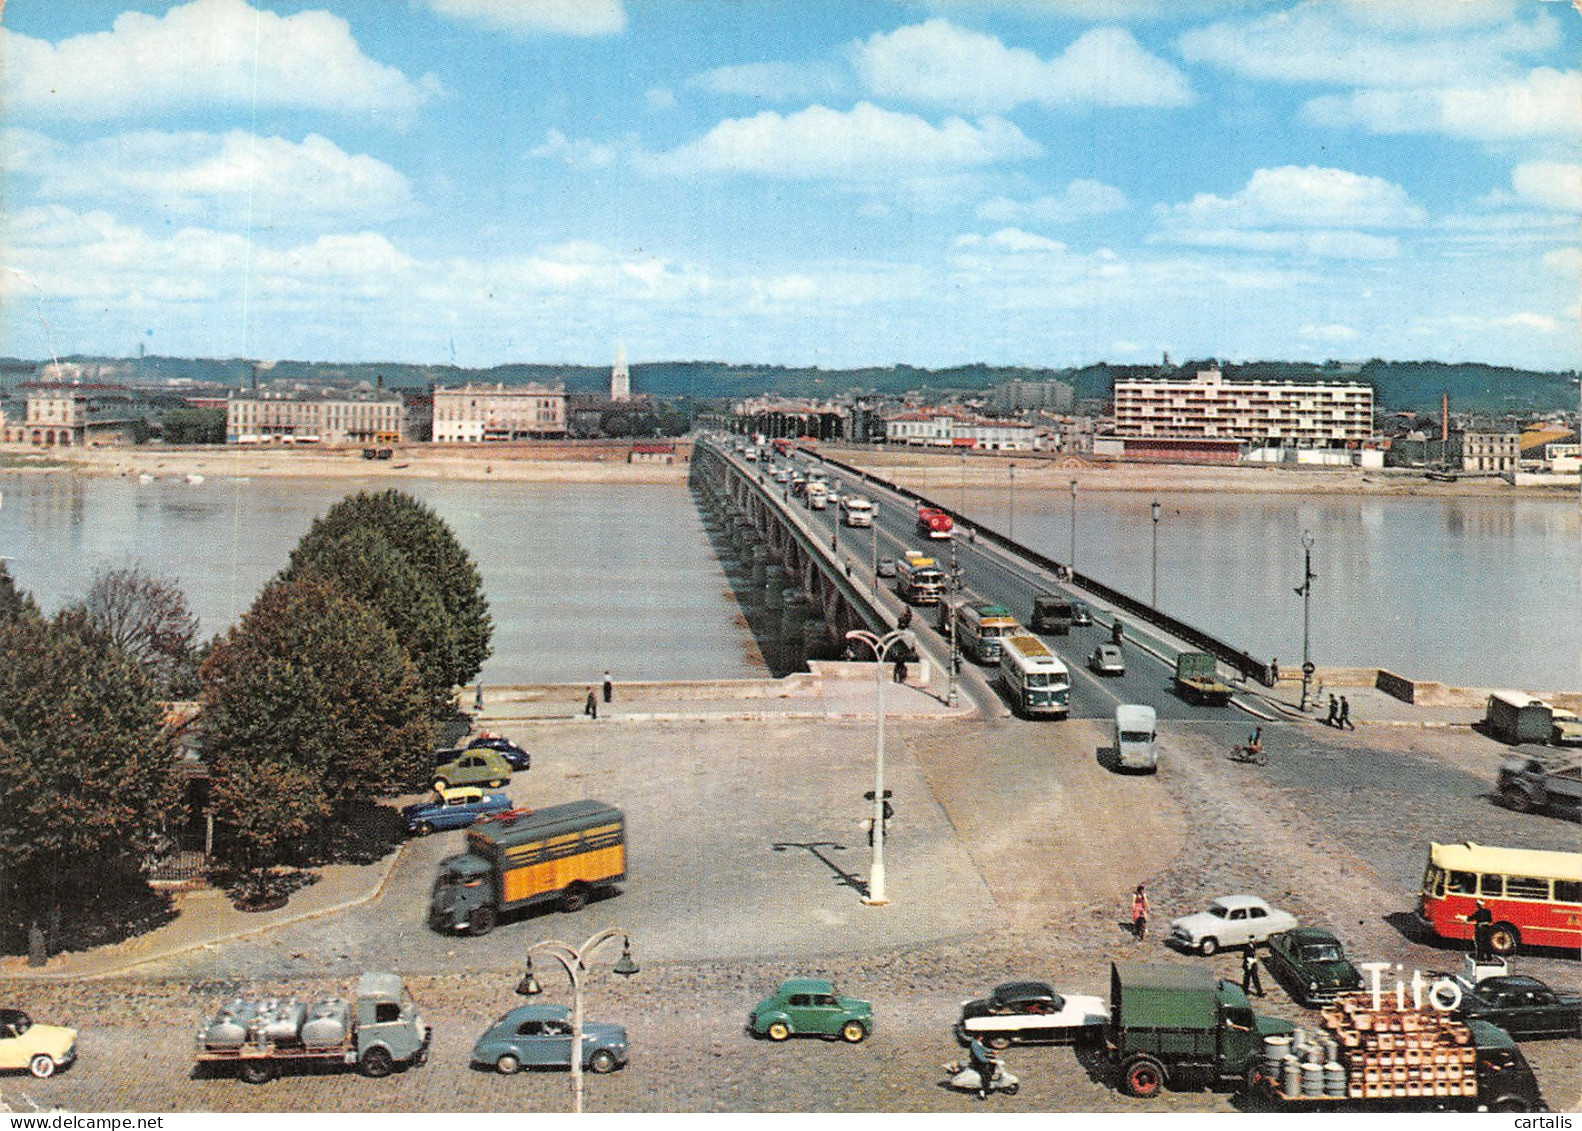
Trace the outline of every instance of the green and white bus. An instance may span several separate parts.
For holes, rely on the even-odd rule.
[[[1048,716],[1063,718],[1069,713],[1070,677],[1067,667],[1038,637],[1024,632],[1003,638],[999,676],[1015,712],[1031,717]]]

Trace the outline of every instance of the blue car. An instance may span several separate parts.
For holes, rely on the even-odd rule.
[[[488,749],[499,753],[509,764],[513,772],[523,772],[530,768],[531,758],[528,752],[512,741],[501,736],[485,732],[474,737],[467,745],[466,749]]]
[[[489,794],[474,786],[459,786],[437,791],[435,800],[406,806],[401,809],[401,815],[409,833],[424,835],[439,831],[468,827],[483,816],[512,810],[513,804],[507,795],[497,793]]]
[[[512,1074],[525,1067],[570,1067],[572,1030],[569,1007],[557,1005],[525,1005],[508,1012],[478,1039],[472,1054],[472,1064],[493,1068],[503,1074]],[[627,1063],[627,1033],[622,1025],[585,1022],[583,1027],[582,1060],[584,1069],[597,1073],[611,1072]]]

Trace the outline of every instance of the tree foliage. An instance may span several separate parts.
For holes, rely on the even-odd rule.
[[[215,753],[209,764],[211,806],[221,824],[221,833],[215,844],[215,862],[238,878],[237,886],[245,899],[261,901],[270,895],[275,864],[290,855],[330,818],[331,806],[314,774],[305,769],[270,760],[250,761],[234,750]]]
[[[194,644],[198,631],[198,620],[189,610],[184,592],[171,581],[155,577],[137,565],[97,571],[81,608],[89,624],[141,665],[158,697],[170,699],[191,694],[195,688]]]
[[[172,408],[164,414],[160,422],[165,443],[178,445],[223,444],[226,438],[227,416],[225,409],[197,408]]]
[[[4,561],[0,559],[0,622],[24,616],[35,617],[40,613],[37,606],[30,594],[18,588]]]
[[[50,621],[40,617],[5,578],[0,578],[0,603],[13,611],[0,615],[0,804],[0,897],[13,925],[60,907],[98,899],[102,887],[137,882],[137,871],[154,838],[180,810],[174,746],[162,726],[161,711],[140,665],[101,634],[78,609],[66,609]]]
[[[383,795],[422,781],[429,770],[435,733],[424,689],[417,671],[389,627],[364,604],[347,595],[336,583],[315,576],[271,582],[237,626],[213,646],[200,671],[204,689],[203,737],[205,756],[217,764],[275,765],[301,773],[332,806]],[[245,815],[233,808],[215,816],[229,825]]]
[[[397,489],[374,493],[364,492],[343,499],[316,521],[294,551],[288,572],[330,556],[329,545],[354,531],[376,531],[422,577],[429,581],[446,614],[450,653],[443,672],[445,687],[468,683],[477,675],[491,651],[492,622],[480,574],[470,555],[463,549],[446,523],[429,507]]]

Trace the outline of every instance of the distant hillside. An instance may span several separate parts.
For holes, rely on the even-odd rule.
[[[668,361],[632,365],[633,390],[660,397],[737,398],[760,395],[824,398],[853,393],[897,396],[912,390],[967,396],[1008,380],[1061,380],[1073,384],[1078,398],[1110,399],[1116,377],[1185,376],[1213,362],[1190,361],[1173,367],[1096,364],[1079,368],[1049,369],[978,364],[940,369],[923,369],[902,365],[844,370],[699,361]],[[1576,411],[1579,381],[1575,373],[1546,373],[1473,363],[1386,361],[1375,359],[1359,366],[1268,361],[1223,364],[1228,379],[1310,382],[1356,380],[1373,384],[1380,410],[1437,413],[1442,393],[1450,395],[1453,411],[1486,413]],[[563,385],[570,393],[597,393],[608,389],[609,368],[521,363],[474,370],[455,366],[365,362],[338,364],[286,360],[259,366],[259,380],[375,384],[381,379],[388,388],[420,388],[474,381],[519,384],[536,381]],[[240,359],[192,359],[157,357],[118,359],[72,357],[61,360],[113,367],[117,379],[130,383],[162,383],[174,379],[245,389],[252,379],[254,363]],[[0,357],[0,384],[12,386],[26,380],[31,362]]]

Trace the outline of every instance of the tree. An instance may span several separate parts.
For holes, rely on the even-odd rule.
[[[223,409],[181,407],[168,410],[161,419],[162,434],[166,443],[179,445],[222,444],[226,440],[227,412]]]
[[[420,675],[388,626],[373,611],[324,578],[307,576],[270,583],[241,621],[213,646],[200,671],[204,689],[203,737],[205,756],[217,763],[276,764],[301,772],[333,807],[378,796],[422,782],[431,768],[435,730]]]
[[[35,618],[40,614],[37,605],[29,593],[18,589],[4,561],[0,559],[0,621],[23,617]]]
[[[183,591],[175,583],[151,575],[139,565],[97,571],[82,606],[86,620],[113,644],[141,664],[157,695],[166,699],[191,692],[194,675],[194,643],[198,630],[198,619],[189,611]]]
[[[117,888],[139,883],[138,868],[156,836],[180,810],[175,750],[161,723],[161,711],[141,667],[89,624],[80,610],[68,609],[47,621],[30,612],[0,616],[0,765],[0,902],[13,928],[47,916],[52,910],[84,908]],[[0,604],[20,604],[8,578],[0,580]]]
[[[429,580],[445,611],[450,642],[449,670],[445,673],[446,687],[468,683],[477,675],[491,651],[492,622],[480,574],[470,555],[463,549],[446,523],[430,508],[400,490],[391,489],[379,493],[360,492],[339,502],[315,522],[293,552],[289,570],[322,556],[325,544],[358,529],[377,530],[417,573]]]
[[[274,867],[329,819],[330,806],[314,776],[306,770],[272,760],[248,761],[233,751],[219,754],[209,762],[211,810],[222,833],[215,842],[215,862],[236,874],[242,901],[261,904],[271,896]]]
[[[455,682],[456,666],[449,622],[443,603],[432,581],[412,566],[377,528],[360,526],[335,537],[306,540],[281,576],[283,580],[312,576],[336,582],[344,592],[367,605],[385,621],[416,666],[430,700],[430,713],[440,720],[453,710],[449,696]]]

